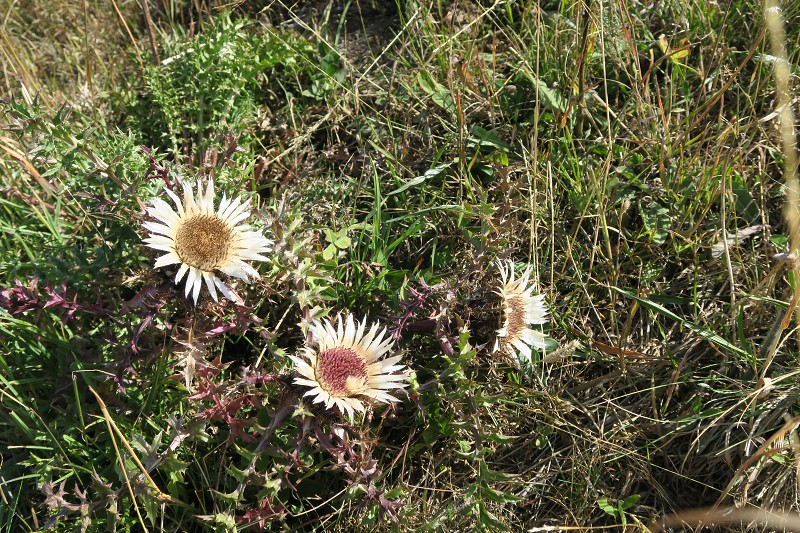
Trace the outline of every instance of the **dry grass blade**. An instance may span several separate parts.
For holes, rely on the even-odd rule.
[[[727,507],[725,508],[703,508],[687,510],[669,515],[651,524],[648,529],[653,532],[664,531],[669,528],[680,527],[706,527],[726,525],[740,525],[744,527],[756,524],[760,524],[778,531],[791,532],[800,531],[800,513],[774,513],[764,510],[750,507],[746,508]]]
[[[8,137],[2,136],[0,139],[0,148],[4,151],[13,159],[19,163],[29,175],[33,177],[41,188],[47,195],[48,197],[52,197],[55,191],[53,187],[38,171],[28,159],[13,146],[17,143]]]
[[[773,70],[777,96],[777,107],[780,111],[780,126],[784,163],[785,181],[787,193],[785,215],[789,230],[791,252],[796,255],[800,252],[800,183],[798,183],[797,170],[798,161],[791,93],[789,82],[791,70],[786,47],[786,36],[782,11],[778,0],[766,0],[765,5],[765,14],[766,24],[769,30],[772,53],[776,59]],[[800,275],[800,264],[796,260],[793,268],[795,276]],[[800,286],[796,286],[794,299],[797,300]],[[800,308],[795,308],[795,315],[800,320]],[[800,337],[797,343],[800,347]]]

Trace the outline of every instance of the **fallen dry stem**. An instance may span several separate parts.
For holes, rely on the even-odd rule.
[[[794,120],[789,82],[791,72],[786,47],[786,37],[782,12],[779,2],[775,0],[766,0],[765,5],[765,16],[767,28],[769,29],[772,54],[776,59],[774,63],[773,74],[776,86],[777,107],[780,112],[780,123],[787,195],[785,215],[789,231],[791,250],[792,254],[797,254],[800,249],[800,187],[797,177],[797,150],[794,129]],[[793,268],[795,276],[800,275],[800,265],[795,260]],[[796,317],[800,320],[800,308],[795,308]],[[795,287],[795,300],[797,300],[800,287]],[[797,344],[800,345],[800,337]]]
[[[759,523],[770,528],[780,531],[800,531],[800,514],[794,513],[774,513],[761,509],[750,507],[743,508],[727,507],[725,508],[704,508],[692,509],[669,515],[650,525],[648,529],[652,532],[664,531],[668,528],[683,526],[707,527],[728,524],[745,524]]]

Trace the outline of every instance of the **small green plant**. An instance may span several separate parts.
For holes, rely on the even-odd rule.
[[[142,143],[168,152],[175,158],[189,157],[199,161],[206,161],[212,148],[223,152],[228,136],[235,138],[240,147],[247,149],[261,137],[259,122],[269,119],[263,114],[271,106],[279,106],[268,113],[276,113],[303,90],[302,85],[307,82],[315,50],[312,44],[292,33],[275,30],[262,31],[257,24],[227,14],[214,19],[193,39],[179,33],[162,43],[161,63],[147,65],[142,81],[143,86],[133,85],[119,106],[128,127],[143,134]]]
[[[597,500],[598,506],[605,512],[616,519],[622,526],[624,528],[628,523],[627,511],[635,507],[641,498],[637,493],[622,500],[614,500],[606,497],[602,497]]]

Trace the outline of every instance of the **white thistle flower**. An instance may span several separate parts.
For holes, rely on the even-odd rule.
[[[386,391],[407,387],[407,374],[400,372],[406,365],[398,365],[401,355],[382,358],[391,351],[392,338],[386,336],[386,329],[379,330],[379,325],[375,324],[366,332],[366,318],[360,323],[355,322],[352,315],[348,314],[344,323],[340,315],[336,327],[328,320],[314,321],[310,327],[312,342],[301,349],[299,356],[290,356],[300,376],[295,379],[294,383],[312,388],[303,396],[315,396],[314,403],[324,403],[326,408],[337,406],[341,413],[346,413],[352,419],[355,411],[366,412],[364,398],[386,403],[399,400]]]
[[[494,351],[502,350],[512,354],[516,351],[518,357],[526,361],[531,361],[532,348],[545,349],[547,336],[543,333],[530,328],[530,324],[539,325],[547,323],[548,310],[545,305],[545,296],[541,294],[535,294],[535,283],[530,282],[532,267],[528,266],[517,279],[515,276],[513,260],[505,262],[498,260],[497,264],[501,274],[502,285],[497,292],[502,298],[503,306],[504,322],[502,328],[497,331],[497,343]]]
[[[148,247],[168,253],[157,258],[154,269],[174,264],[180,264],[175,280],[176,285],[186,276],[185,297],[191,293],[196,305],[204,280],[212,298],[217,301],[217,288],[228,300],[237,300],[230,290],[216,275],[216,271],[247,281],[259,278],[259,273],[245,261],[266,261],[267,257],[261,254],[270,250],[271,241],[265,238],[260,231],[252,231],[249,225],[239,223],[249,218],[249,203],[240,198],[227,198],[224,193],[218,209],[214,209],[214,181],[210,177],[204,193],[200,181],[197,182],[196,198],[188,182],[183,183],[183,201],[172,191],[164,189],[177,207],[177,212],[161,198],[154,198],[147,212],[159,222],[145,222],[142,226],[152,234],[144,241]]]

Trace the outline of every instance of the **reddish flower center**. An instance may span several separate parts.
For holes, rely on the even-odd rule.
[[[524,320],[524,307],[522,297],[516,295],[506,297],[506,317],[508,322],[507,329],[507,337],[510,339],[514,339],[518,337],[526,327],[526,324]]]
[[[367,365],[363,357],[350,348],[336,347],[322,352],[318,355],[316,369],[316,377],[321,386],[331,395],[341,397],[349,397],[363,392],[368,381]]]

